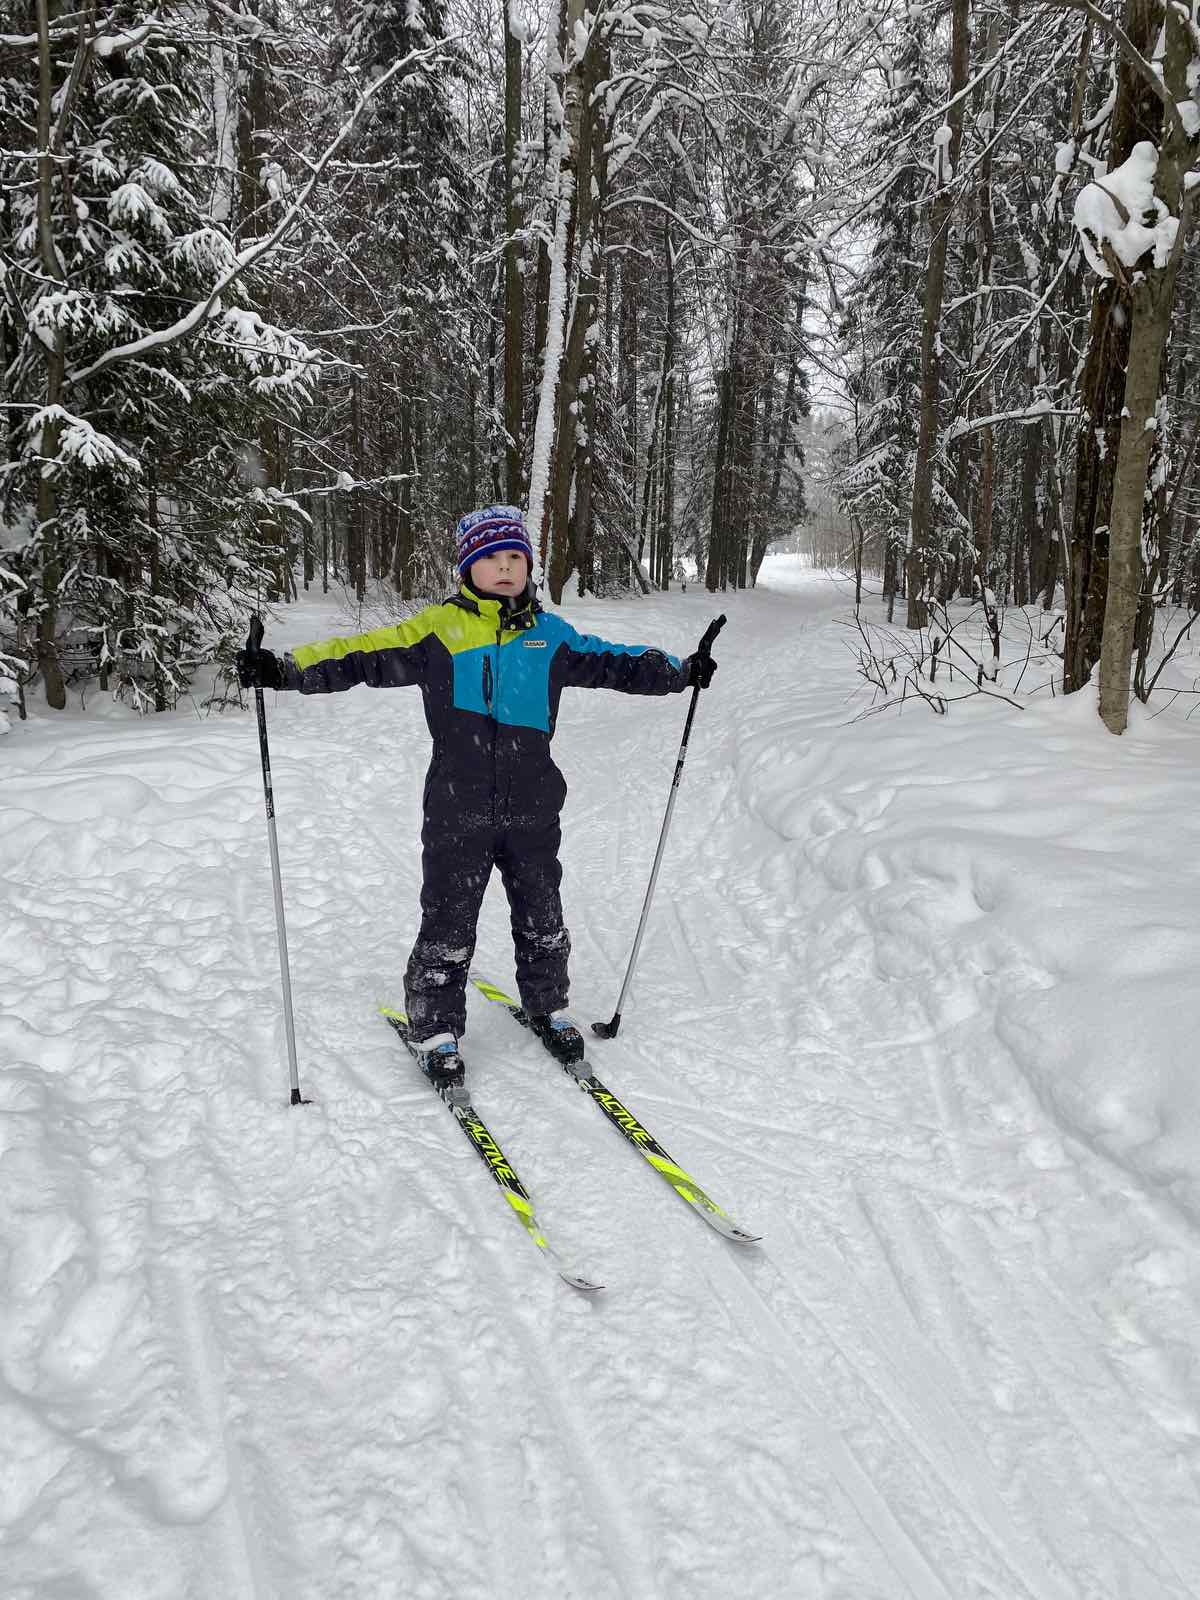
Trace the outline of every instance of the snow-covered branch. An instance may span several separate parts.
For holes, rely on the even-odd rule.
[[[951,423],[947,431],[947,443],[952,443],[985,429],[1005,423],[1012,423],[1025,426],[1038,424],[1046,418],[1053,416],[1071,418],[1079,416],[1079,406],[1065,408],[1055,407],[1048,402],[1043,403],[1037,402],[1025,407],[975,418],[960,418]]]
[[[297,222],[326,167],[354,129],[364,109],[389,82],[416,63],[430,61],[444,52],[445,44],[438,44],[411,51],[398,60],[359,94],[355,107],[333,140],[313,164],[309,178],[283,213],[270,234],[242,250],[233,265],[220,276],[205,300],[196,303],[189,312],[169,326],[122,345],[111,348],[89,365],[68,371],[66,382],[71,386],[80,384],[118,363],[173,344],[184,338],[212,314],[225,291],[252,267],[271,254]]]
[[[1142,81],[1161,102],[1164,115],[1179,137],[1188,137],[1179,109],[1164,83],[1161,71],[1143,55],[1124,28],[1090,0],[1035,0],[1036,4],[1050,8],[1080,11],[1114,40],[1127,61],[1138,73]]]

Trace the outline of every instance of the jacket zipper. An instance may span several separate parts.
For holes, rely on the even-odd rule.
[[[493,731],[493,806],[494,814],[499,813],[496,820],[503,826],[510,826],[510,820],[506,814],[508,801],[507,794],[502,808],[499,800],[498,787],[497,743],[499,730],[498,717],[493,709],[494,726]],[[499,618],[496,636],[496,658],[494,678],[495,699],[498,705],[499,694],[500,656],[502,644],[503,620]]]
[[[491,750],[493,773],[492,796],[493,816],[498,823],[504,820],[497,814],[499,810],[497,753],[498,721],[495,704],[498,699],[499,673],[499,662],[503,628],[502,623],[496,633],[496,661],[494,670],[491,655],[484,655],[482,670],[482,690],[486,711],[493,724],[491,734],[492,745]]]

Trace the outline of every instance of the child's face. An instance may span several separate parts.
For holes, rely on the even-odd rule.
[[[491,555],[481,557],[472,563],[467,574],[471,586],[477,593],[492,595],[513,595],[523,593],[528,577],[529,563],[524,553],[516,550],[502,550]]]

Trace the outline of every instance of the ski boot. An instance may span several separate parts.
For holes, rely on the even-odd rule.
[[[582,1061],[584,1056],[584,1038],[563,1010],[548,1014],[529,1015],[528,1024],[532,1032],[536,1034],[550,1053],[562,1064],[569,1067]]]
[[[465,1064],[459,1052],[456,1037],[450,1033],[438,1033],[426,1039],[410,1041],[410,1048],[429,1083],[443,1097],[458,1100],[465,1099]]]

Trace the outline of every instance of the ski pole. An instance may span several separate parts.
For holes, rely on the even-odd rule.
[[[694,686],[657,848],[629,961],[611,1021],[591,1023],[592,1031],[599,1037],[609,1039],[614,1038],[620,1026],[622,1008],[637,960],[658,875],[687,752],[689,739],[701,688],[698,682]],[[711,622],[700,642],[695,655],[704,658],[710,657],[713,643],[727,619],[723,614]]]
[[[300,1091],[281,878],[263,691],[257,682],[254,688],[273,884],[285,1026],[289,1061],[292,1105],[309,1104]],[[258,654],[264,634],[264,626],[258,613],[252,614],[246,652],[252,657]]]

